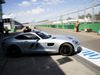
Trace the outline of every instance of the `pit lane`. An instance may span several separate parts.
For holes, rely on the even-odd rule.
[[[0,74],[3,75],[34,75],[32,74],[37,75],[100,75],[100,68],[99,68],[90,62],[77,55],[69,57],[55,54],[35,54],[23,55],[23,56],[19,58],[15,58],[15,59],[4,56],[3,57],[1,53],[0,58]],[[77,38],[77,36],[79,40],[83,41],[82,35],[78,34],[81,32],[77,33],[72,31],[74,30],[59,29],[49,28],[38,28],[38,30],[40,30],[50,34],[60,34],[73,36]],[[82,47],[84,45],[86,44],[83,42],[81,42]],[[89,35],[91,34],[92,36],[91,32]],[[74,33],[76,34],[71,34]],[[93,40],[93,37],[92,38]],[[98,49],[97,50],[98,52]]]

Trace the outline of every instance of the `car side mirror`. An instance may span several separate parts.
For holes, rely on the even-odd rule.
[[[51,35],[47,35],[50,37],[51,37]]]

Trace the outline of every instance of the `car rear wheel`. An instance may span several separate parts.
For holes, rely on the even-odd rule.
[[[73,47],[71,44],[66,44],[68,43],[64,44],[60,47],[59,53],[62,55],[66,55],[67,56],[73,55],[74,52]]]
[[[9,46],[7,51],[7,55],[14,58],[17,57],[21,56],[22,52],[21,54],[20,48],[14,45],[10,46]]]

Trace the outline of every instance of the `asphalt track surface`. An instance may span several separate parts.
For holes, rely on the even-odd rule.
[[[10,58],[2,54],[2,50],[0,45],[0,75],[100,75],[100,68],[99,68],[90,62],[76,55],[75,56],[71,56],[69,57],[56,54],[24,54],[22,57],[18,58]],[[37,28],[37,29],[45,32],[51,34],[58,34],[69,35],[77,38],[81,41],[81,45],[87,48],[94,50],[98,52],[100,52],[99,49],[100,49],[99,45],[100,46],[99,40],[100,38],[96,33],[92,33],[80,32],[77,33],[72,30],[64,29],[45,28]],[[99,44],[98,48],[97,49],[97,44]],[[13,34],[9,34],[10,37]],[[3,37],[0,37],[0,41],[1,39]],[[97,40],[99,41],[95,41],[96,40]],[[94,43],[96,44],[92,44],[93,43]],[[16,34],[15,32],[14,34]],[[1,44],[1,40],[0,42]]]

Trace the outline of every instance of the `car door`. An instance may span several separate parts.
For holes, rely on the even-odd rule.
[[[43,39],[39,41],[38,41],[40,48],[37,48],[41,51],[47,51],[45,52],[50,51],[54,51],[54,47],[55,47],[54,43],[55,42],[47,39]]]
[[[43,51],[41,52],[46,51],[47,52],[48,51],[52,51],[53,48],[54,50],[54,42],[50,40],[52,39],[48,39],[51,38],[49,36],[45,34],[40,32],[41,33],[37,33],[37,35],[41,37],[41,38],[38,42],[36,46],[37,47],[37,51]]]
[[[32,49],[34,49],[35,51],[36,47],[36,46],[38,42],[39,37],[33,34],[23,34],[25,35],[20,35],[16,37],[17,41],[17,43],[20,47],[22,50],[27,50],[28,51]]]

